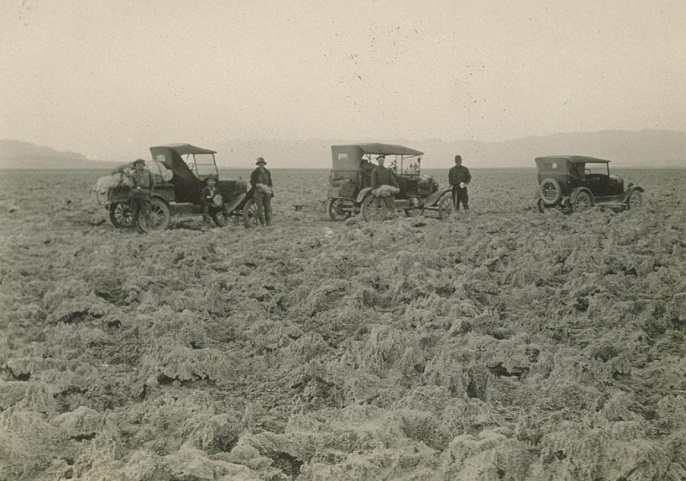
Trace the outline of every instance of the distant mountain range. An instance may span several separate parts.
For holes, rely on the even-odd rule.
[[[74,152],[61,152],[49,147],[36,145],[28,142],[8,139],[0,139],[0,169],[109,169],[121,163],[88,160],[84,155]]]
[[[424,152],[422,164],[424,168],[450,168],[456,153],[462,155],[465,164],[471,168],[493,168],[534,167],[534,157],[561,154],[587,155],[612,160],[615,167],[625,167],[686,168],[686,132],[679,132],[659,130],[643,130],[638,132],[624,131],[602,131],[591,133],[561,133],[547,136],[529,137],[503,142],[489,142],[462,140],[449,142],[437,139],[414,141],[403,139],[310,139],[306,141],[292,142],[275,140],[222,142],[212,148],[218,151],[217,157],[225,166],[238,167],[251,166],[257,156],[265,157],[271,167],[331,168],[331,145],[378,142],[405,145]]]
[[[200,145],[217,151],[217,159],[221,168],[251,168],[257,156],[266,157],[270,168],[312,168],[329,169],[331,165],[330,145],[378,142],[405,145],[425,152],[422,165],[426,168],[447,168],[453,165],[454,154],[462,154],[465,164],[471,168],[497,168],[534,167],[534,157],[557,154],[587,155],[612,160],[614,168],[686,168],[686,132],[658,130],[626,131],[607,131],[588,133],[561,133],[545,136],[529,137],[503,142],[489,142],[462,140],[449,142],[437,139],[414,141],[403,139],[309,139],[304,141],[252,140],[219,141],[213,145]],[[121,163],[89,160],[84,155],[73,152],[60,152],[52,148],[15,140],[0,140],[0,169],[109,169]],[[170,139],[170,143],[177,142],[194,143],[192,139]]]

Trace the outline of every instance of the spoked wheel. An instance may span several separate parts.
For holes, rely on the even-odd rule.
[[[115,203],[110,205],[109,213],[109,217],[111,222],[114,227],[119,228],[128,228],[132,226],[133,218],[133,214],[129,207],[128,203]]]
[[[582,192],[584,191],[578,193],[575,199],[572,204],[572,211],[576,213],[585,211],[591,208],[593,204],[591,196],[586,192]]]
[[[369,194],[364,200],[361,207],[361,212],[364,220],[368,222],[377,222],[385,220],[387,215],[387,210],[386,205],[383,199]]]
[[[245,203],[245,204],[242,210],[242,215],[244,226],[247,228],[252,228],[257,227],[260,225],[259,221],[258,210],[256,202],[252,198]]]
[[[439,200],[438,207],[438,215],[439,219],[443,220],[450,216],[453,212],[454,208],[452,199],[452,195],[445,195]]]
[[[643,197],[642,193],[638,190],[633,190],[629,195],[626,204],[629,209],[633,209],[640,208],[643,203]]]
[[[157,198],[153,198],[150,202],[149,207],[140,212],[138,220],[138,230],[142,233],[161,230],[165,230],[169,225],[171,217],[171,211],[169,206],[163,201]]]
[[[352,214],[351,210],[344,208],[345,201],[340,198],[329,198],[327,202],[327,212],[331,220],[336,221],[342,221],[348,219]]]

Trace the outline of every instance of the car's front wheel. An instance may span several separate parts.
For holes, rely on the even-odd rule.
[[[585,211],[589,209],[593,206],[592,198],[591,198],[590,194],[584,191],[580,191],[576,196],[576,197],[572,203],[572,210],[576,213]]]
[[[633,209],[640,208],[643,203],[643,197],[642,193],[638,190],[633,190],[629,195],[626,204],[629,209]]]
[[[253,199],[249,199],[245,204],[242,210],[242,215],[244,226],[247,228],[252,228],[260,226],[257,204]]]
[[[451,215],[454,209],[452,197],[451,195],[445,195],[439,200],[438,207],[438,216],[441,220],[445,219]]]

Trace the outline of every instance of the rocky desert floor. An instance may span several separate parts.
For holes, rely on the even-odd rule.
[[[88,191],[102,171],[0,172],[0,479],[117,481],[340,480],[562,480],[653,481],[686,479],[686,170],[630,170],[619,173],[646,188],[643,208],[619,213],[595,209],[581,214],[538,213],[534,207],[535,170],[472,170],[471,212],[440,221],[427,215],[377,223],[328,221],[325,211],[328,171],[275,171],[275,224],[269,228],[245,229],[241,224],[201,231],[199,218],[179,218],[169,230],[145,235],[113,228]],[[448,171],[435,171],[443,185]]]

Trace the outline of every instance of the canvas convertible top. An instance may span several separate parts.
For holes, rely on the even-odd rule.
[[[173,172],[177,176],[186,179],[197,179],[196,175],[193,173],[181,156],[185,155],[206,154],[215,154],[217,151],[198,147],[188,144],[176,143],[166,145],[150,147],[150,151],[153,158],[161,162],[165,167]]]
[[[553,155],[549,156],[539,157],[535,159],[538,164],[538,160],[568,160],[574,164],[581,163],[609,163],[609,160],[601,159],[593,157],[586,156],[572,155]]]
[[[169,150],[173,150],[180,155],[195,154],[215,154],[216,151],[208,149],[197,147],[189,144],[179,143],[165,145],[152,147],[151,146],[150,150],[153,156],[157,153],[162,153]]]
[[[344,147],[358,147],[364,154],[381,155],[407,155],[416,156],[423,155],[423,152],[403,146],[399,145],[376,143],[370,143],[366,144],[357,144],[345,146],[332,146],[333,149]]]

